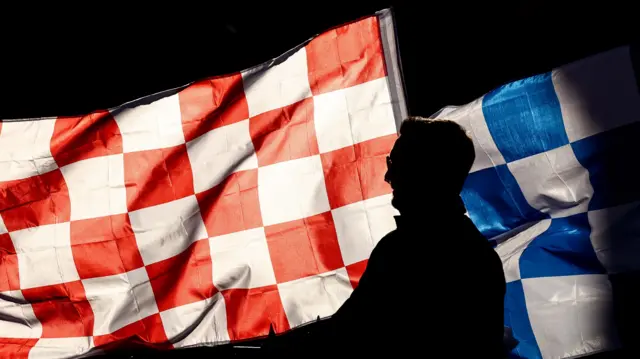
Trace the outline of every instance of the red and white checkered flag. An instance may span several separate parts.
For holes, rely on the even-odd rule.
[[[389,187],[384,181],[385,159],[396,137],[397,125],[406,114],[391,13],[384,11],[328,31],[274,60],[240,73],[212,78],[178,89],[144,98],[111,110],[95,112],[86,116],[2,121],[0,131],[0,357],[28,358],[68,357],[136,344],[160,348],[211,345],[268,335],[270,324],[279,333],[335,312],[357,284],[374,244],[394,227]]]

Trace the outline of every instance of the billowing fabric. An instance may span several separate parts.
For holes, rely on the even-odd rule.
[[[505,306],[505,325],[510,327],[519,344],[511,354],[514,358],[568,358],[618,348],[619,339],[613,327],[611,285],[607,274],[640,270],[640,174],[634,167],[640,153],[640,98],[630,47],[622,47],[561,67],[550,72],[507,84],[464,106],[443,108],[436,116],[456,121],[467,129],[475,145],[476,159],[462,194],[469,216],[484,235],[497,243],[496,249],[502,259],[507,283]]]
[[[164,349],[219,344],[267,335],[271,326],[279,333],[334,313],[354,289],[378,240],[395,228],[388,184],[383,181],[387,156],[397,136],[397,124],[407,115],[390,11],[383,11],[319,35],[274,60],[242,72],[199,81],[182,88],[150,96],[113,109],[81,116],[1,121],[0,134],[0,358],[64,358],[136,344]]]

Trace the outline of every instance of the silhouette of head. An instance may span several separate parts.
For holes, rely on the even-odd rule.
[[[472,141],[461,126],[454,122],[446,120],[435,120],[418,117],[410,117],[403,122],[400,129],[400,134],[387,160],[388,169],[385,175],[385,179],[391,186],[393,190],[393,196],[392,205],[403,214],[415,211],[422,212],[429,206],[447,201],[456,201],[475,158],[475,153]]]

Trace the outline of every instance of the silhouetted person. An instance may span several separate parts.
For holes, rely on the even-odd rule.
[[[337,354],[345,352],[380,355],[400,353],[424,357],[499,358],[504,356],[503,341],[504,296],[506,287],[503,269],[498,255],[465,214],[466,210],[459,195],[475,157],[472,141],[458,124],[450,121],[409,118],[401,126],[400,135],[387,159],[388,170],[385,176],[393,191],[392,205],[401,213],[396,217],[397,229],[386,235],[374,248],[363,276],[351,296],[331,319],[331,332],[325,343],[325,348]]]

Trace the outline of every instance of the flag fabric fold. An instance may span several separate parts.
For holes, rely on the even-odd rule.
[[[443,108],[435,117],[451,119],[463,125],[472,137],[476,151],[476,159],[462,194],[469,215],[484,235],[498,243],[496,249],[502,258],[507,284],[505,303],[505,325],[510,326],[519,344],[511,353],[514,358],[570,358],[618,348],[619,340],[613,322],[612,287],[607,275],[640,270],[640,205],[639,174],[631,159],[640,158],[640,95],[638,91],[638,76],[630,47],[621,47],[563,66],[552,71],[507,84],[464,106]]]
[[[397,126],[407,113],[391,12],[385,11],[327,31],[269,62],[238,73],[208,79],[84,116],[0,121],[0,356],[22,358],[66,358],[137,345],[166,349],[219,344],[268,335],[270,327],[280,333],[334,313],[355,287],[376,242],[394,227],[389,186],[384,182],[385,160],[397,135]]]

